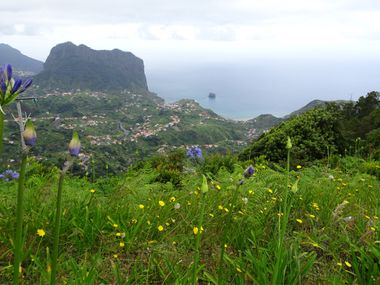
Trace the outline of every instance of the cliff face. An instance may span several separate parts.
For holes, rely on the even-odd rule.
[[[144,64],[142,60],[129,52],[124,52],[118,49],[110,50],[94,50],[84,45],[77,46],[70,42],[56,45],[51,51],[44,65],[44,70],[36,76],[36,83],[42,86],[47,87],[60,88],[64,90],[83,89],[96,90],[100,91],[107,90],[120,90],[143,91],[148,91],[148,88],[144,71]]]
[[[43,69],[43,63],[40,61],[34,59],[22,54],[20,51],[6,44],[0,44],[0,65],[7,64],[11,64],[15,72],[24,73],[35,74],[39,72]]]

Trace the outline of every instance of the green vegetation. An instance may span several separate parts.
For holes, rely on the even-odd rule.
[[[372,92],[364,96],[360,97],[357,103],[350,102],[348,103],[331,103],[323,107],[310,110],[282,123],[276,128],[271,129],[268,133],[263,134],[259,139],[247,147],[240,155],[240,159],[253,159],[261,155],[265,155],[270,161],[277,162],[284,162],[286,159],[283,149],[285,145],[285,137],[290,136],[295,146],[293,150],[293,166],[300,163],[304,164],[311,163],[315,160],[331,156],[331,154],[372,156],[379,158],[380,154],[379,150],[380,132],[380,100],[378,92]]]
[[[378,178],[367,173],[369,163],[380,174],[380,163],[353,157],[336,159],[333,169],[326,167],[325,161],[306,167],[299,167],[289,173],[268,168],[264,161],[256,166],[256,173],[241,186],[239,182],[248,163],[213,155],[195,164],[179,152],[161,158],[137,164],[125,174],[100,178],[93,183],[85,178],[66,177],[63,184],[62,217],[57,283],[62,284],[156,284],[190,284],[195,272],[199,282],[218,284],[292,284],[343,283],[378,284],[380,276],[378,243],[380,236],[379,208],[380,190]],[[47,283],[49,279],[54,226],[54,212],[59,174],[57,169],[49,170],[30,159],[26,174],[25,195],[25,235],[22,275],[24,284]],[[12,247],[15,223],[16,182],[0,181],[0,250],[1,254],[0,280],[4,283],[12,281]],[[202,193],[202,174],[206,175],[208,182],[208,192]],[[199,248],[198,266],[194,268],[194,259]]]

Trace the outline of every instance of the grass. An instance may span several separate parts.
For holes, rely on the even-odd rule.
[[[288,188],[286,171],[273,170],[263,166],[256,166],[256,174],[239,187],[238,183],[246,166],[236,162],[232,173],[222,168],[215,174],[208,174],[208,193],[202,194],[202,173],[183,174],[181,186],[176,187],[171,184],[154,182],[159,173],[148,166],[123,175],[100,178],[94,183],[84,178],[66,176],[64,183],[63,208],[59,249],[57,284],[192,284],[195,265],[197,284],[276,284],[278,279],[287,284],[378,284],[380,280],[380,221],[380,187],[378,178],[362,172],[363,161],[351,157],[341,159],[334,170],[316,164],[311,167],[290,171]],[[59,170],[45,172],[37,163],[31,162],[28,168],[24,205],[24,243],[22,268],[23,284],[47,284],[50,276],[54,225],[54,216]],[[0,284],[12,283],[12,272],[17,183],[0,181]],[[282,252],[278,251],[279,227],[283,229],[282,218],[286,192],[289,209],[288,221],[282,241]],[[37,229],[43,229],[47,234],[42,237],[37,235]],[[198,248],[200,257],[193,264]],[[199,228],[198,234],[194,235],[194,226]],[[297,182],[297,191],[291,191]],[[201,234],[200,225],[205,229]]]

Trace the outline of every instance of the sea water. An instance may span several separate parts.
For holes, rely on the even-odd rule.
[[[368,58],[364,60],[356,59],[305,59],[261,59],[228,63],[219,62],[205,63],[199,62],[157,65],[146,69],[149,89],[163,98],[169,103],[186,98],[195,100],[203,106],[227,118],[238,119],[250,119],[262,114],[271,114],[280,117],[290,113],[302,107],[314,99],[325,100],[355,100],[371,91],[380,91],[380,59],[372,59]],[[216,98],[211,100],[208,96],[210,92],[216,93]]]

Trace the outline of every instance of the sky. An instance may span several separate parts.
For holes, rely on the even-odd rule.
[[[168,56],[173,60],[185,60],[199,57],[203,60],[217,61],[222,59],[226,61],[232,61],[239,57],[326,56],[378,56],[380,48],[380,1],[376,0],[193,0],[141,0],[137,1],[127,0],[19,0],[17,1],[3,1],[1,5],[0,41],[11,45],[27,55],[44,61],[52,47],[59,43],[70,41],[76,44],[84,44],[96,49],[110,49],[117,48],[131,52],[149,61],[156,62]]]
[[[60,43],[70,41],[77,45],[84,44],[94,49],[119,49],[131,52],[144,60],[149,89],[168,101],[175,101],[182,98],[191,98],[225,116],[236,118],[249,118],[264,112],[283,115],[303,106],[314,99],[330,100],[343,99],[356,99],[370,91],[380,89],[380,4],[378,0],[136,0],[20,0],[1,2],[0,43],[6,43],[19,50],[24,54],[45,62],[51,48]],[[209,102],[206,94],[211,91],[217,91],[217,101]]]

